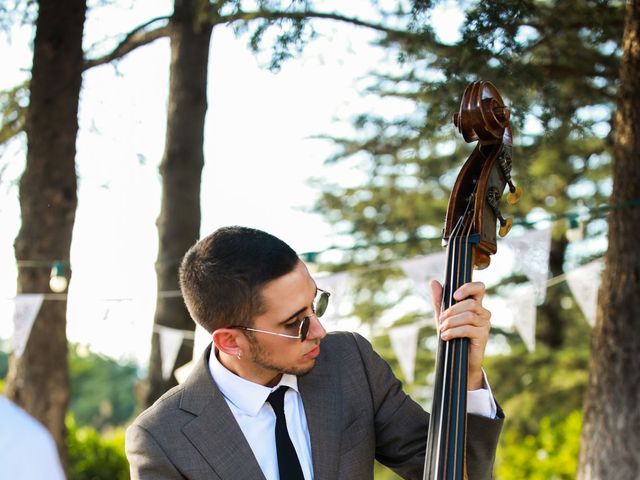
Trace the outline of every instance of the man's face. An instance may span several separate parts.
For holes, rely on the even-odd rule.
[[[300,261],[293,271],[266,284],[261,292],[265,312],[255,318],[253,328],[290,335],[298,335],[302,317],[310,316],[309,330],[305,341],[257,332],[246,332],[250,348],[248,360],[255,375],[265,379],[265,383],[270,383],[272,379],[277,383],[282,373],[297,375],[304,375],[311,370],[320,351],[320,341],[327,333],[313,313],[313,304],[317,291],[316,285],[304,264]]]

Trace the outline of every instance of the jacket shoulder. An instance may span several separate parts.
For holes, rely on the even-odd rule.
[[[184,388],[183,384],[174,387],[166,392],[150,406],[138,415],[133,424],[141,427],[147,430],[153,430],[154,425],[163,423],[170,418],[175,418],[177,411],[181,411],[180,404]]]
[[[368,340],[361,335],[355,332],[338,331],[328,332],[321,345],[332,351],[335,350],[354,351],[364,346],[364,348],[372,348]]]

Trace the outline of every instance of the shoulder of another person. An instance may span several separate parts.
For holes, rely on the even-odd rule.
[[[42,423],[33,417],[25,410],[16,404],[3,397],[0,400],[2,402],[0,416],[0,421],[6,429],[5,431],[9,434],[14,444],[23,439],[30,441],[36,441],[42,443],[48,443],[50,438],[50,433]]]

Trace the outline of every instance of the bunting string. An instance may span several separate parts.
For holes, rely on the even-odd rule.
[[[504,303],[506,309],[512,312],[512,324],[530,352],[535,349],[535,323],[536,305],[542,302],[547,288],[566,281],[588,323],[594,326],[597,295],[602,264],[601,259],[548,279],[548,262],[551,228],[530,232],[524,236],[504,239],[502,243],[518,262],[513,262],[527,278],[529,282],[511,289]],[[20,356],[23,352],[43,301],[60,301],[68,299],[68,293],[21,293],[6,299],[14,302],[14,327],[12,348],[15,355]],[[384,264],[385,268],[397,266],[414,285],[414,294],[431,305],[430,299],[429,280],[442,278],[446,260],[444,251]],[[194,331],[155,325],[152,329],[159,337],[163,376],[167,378],[172,374],[177,375],[173,368],[178,351],[185,340],[191,340],[194,344],[194,357],[198,357],[204,348],[211,340],[211,335],[199,327]],[[418,331],[425,322],[416,322],[415,324],[392,327],[388,331],[392,346],[406,380],[412,383],[417,343]],[[330,306],[322,321],[336,323],[347,318],[341,307],[348,290],[353,271],[344,271],[315,276],[318,286],[332,293]],[[93,298],[97,302],[127,302],[137,300],[132,297]],[[180,290],[158,291],[157,298],[181,298]],[[104,309],[103,321],[109,316],[111,306]],[[375,265],[368,268],[381,268]]]

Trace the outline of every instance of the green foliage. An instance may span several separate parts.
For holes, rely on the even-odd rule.
[[[97,429],[124,424],[132,416],[136,407],[136,400],[134,394],[134,388],[138,378],[138,367],[132,363],[122,364],[104,356],[89,351],[85,348],[72,343],[69,348],[69,365],[71,389],[70,409],[79,425],[89,425]],[[0,349],[0,380],[7,375],[9,354]]]
[[[575,478],[581,426],[581,409],[587,385],[589,356],[588,333],[583,332],[584,320],[580,319],[578,325],[568,325],[568,336],[572,341],[572,346],[559,349],[550,349],[540,345],[535,352],[527,352],[524,345],[516,340],[510,340],[513,346],[508,354],[487,357],[484,364],[494,395],[506,413],[506,418],[497,453],[495,471],[497,480],[526,479],[538,480]],[[420,333],[418,355],[416,361],[416,385],[405,385],[405,389],[429,411],[431,407],[430,387],[423,384],[433,370],[434,358],[428,346],[433,340],[433,328],[423,328]],[[381,335],[373,340],[374,347],[390,364],[398,377],[402,376],[387,335]],[[398,477],[382,465],[376,464],[375,479],[394,480]],[[404,321],[413,321],[408,316]]]
[[[460,39],[452,44],[443,43],[433,34],[426,42],[391,39],[380,42],[396,52],[400,62],[374,74],[374,80],[366,93],[377,98],[372,104],[399,108],[379,108],[384,114],[365,112],[353,118],[354,135],[335,139],[336,153],[327,162],[348,162],[367,176],[360,184],[326,183],[314,210],[339,227],[352,243],[368,247],[345,253],[343,268],[382,263],[436,250],[435,243],[423,240],[440,235],[450,188],[469,150],[451,124],[452,113],[457,111],[465,86],[479,79],[492,81],[501,91],[510,110],[514,131],[514,180],[524,189],[524,196],[516,207],[508,206],[508,215],[525,222],[530,211],[563,217],[583,203],[587,208],[596,208],[609,198],[611,157],[609,137],[618,78],[624,2],[565,1],[561,0],[512,2],[505,0],[493,2],[466,2]],[[565,226],[559,226],[554,234],[552,274],[559,275],[566,260],[566,243],[561,244]],[[373,292],[382,289],[389,272],[380,272],[377,285],[372,276],[357,289]],[[558,305],[539,311],[541,322],[555,325],[566,320],[565,311],[556,318],[551,313]],[[427,19],[435,2],[413,2],[418,18]],[[587,232],[603,231],[602,222],[587,226]],[[361,299],[369,301],[372,294],[363,294]],[[382,305],[374,321],[387,306]],[[359,317],[360,302],[354,308]]]
[[[12,26],[18,24],[23,25],[30,24],[34,24],[37,16],[37,0],[3,0],[0,4],[0,32],[8,38],[10,38]]]
[[[137,380],[137,367],[133,364],[121,364],[109,358],[88,351],[77,345],[70,345],[69,364],[71,383],[71,394],[70,409],[73,413],[76,420],[80,425],[89,425],[100,430],[111,425],[119,425],[127,421],[134,412],[136,405],[134,394],[134,387]]]
[[[255,9],[246,9],[247,5],[236,0],[217,3],[215,12],[212,17],[213,23],[222,23],[229,22],[238,36],[248,34],[248,47],[255,52],[270,50],[271,55],[268,65],[269,70],[278,71],[283,63],[301,52],[308,42],[316,36],[315,30],[307,15],[312,9],[312,2],[305,0],[296,0],[285,2],[278,0],[261,0]],[[207,10],[211,10],[211,5],[207,5]]]
[[[575,341],[572,346],[556,350],[539,346],[535,352],[527,352],[523,345],[516,344],[509,355],[487,357],[485,364],[494,395],[505,411],[506,418],[497,453],[495,471],[497,480],[525,480],[574,479],[576,474],[581,427],[581,411],[588,380],[589,349],[588,344],[589,334],[583,334],[581,341]],[[581,326],[570,326],[568,335],[573,336],[573,330],[580,330]]]
[[[540,347],[533,353],[526,352],[523,347],[514,348],[513,354],[486,358],[485,365],[494,395],[505,411],[508,419],[507,426],[524,436],[537,432],[540,419],[546,416],[553,422],[559,422],[575,410],[581,410],[588,380],[589,349],[584,345],[576,348],[566,348],[556,351]]]
[[[8,372],[8,360],[9,356],[5,351],[1,350],[0,351],[0,379],[4,379],[6,376]]]
[[[68,476],[69,480],[129,480],[129,466],[124,451],[124,429],[120,429],[101,435],[95,430],[89,427],[78,427],[70,414],[66,422],[68,433],[67,442],[69,459]]]
[[[29,89],[29,83],[27,82],[5,91],[0,91],[0,146],[8,142],[19,134],[24,130],[28,105]]]
[[[542,418],[539,424],[539,432],[535,435],[531,434],[523,435],[515,429],[509,429],[502,434],[501,445],[496,461],[496,480],[569,480],[575,478],[577,467],[582,420],[582,415],[580,411],[573,411],[563,419],[555,421],[548,417]]]
[[[383,465],[378,462],[376,462],[374,466],[374,480],[401,480],[401,478],[397,475],[390,469]]]

